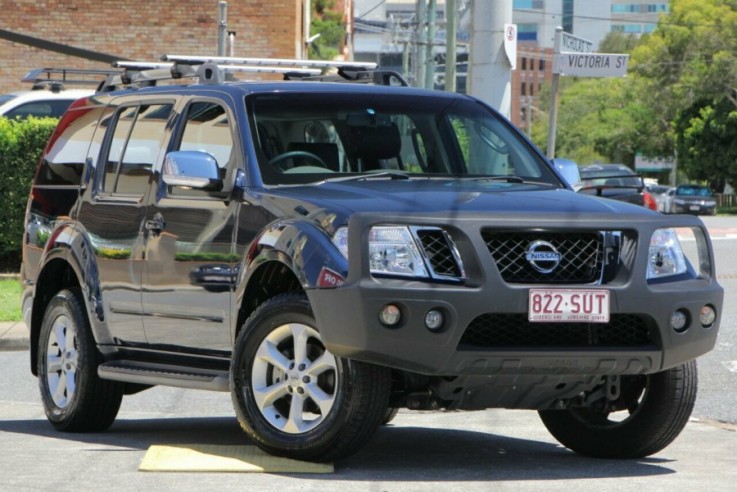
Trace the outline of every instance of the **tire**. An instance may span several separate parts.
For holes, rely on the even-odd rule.
[[[587,456],[601,458],[626,459],[640,458],[654,454],[665,448],[679,435],[689,420],[696,398],[698,377],[696,361],[689,362],[657,374],[622,377],[620,395],[610,412],[593,408],[574,408],[563,410],[547,410],[539,412],[544,425],[560,443],[577,453]],[[624,418],[618,421],[615,417],[619,414],[624,414]]]
[[[382,421],[382,425],[386,425],[390,423],[396,416],[398,414],[399,408],[389,407],[385,413],[384,417]]]
[[[231,368],[231,395],[240,425],[259,447],[271,454],[302,460],[324,462],[346,457],[360,449],[371,437],[382,422],[387,410],[391,386],[390,370],[378,366],[336,357],[324,348],[309,303],[304,295],[291,293],[278,296],[263,303],[246,321],[236,340]]]
[[[57,430],[68,432],[95,432],[107,429],[116,418],[123,397],[123,384],[98,378],[97,369],[101,359],[91,332],[80,291],[75,288],[61,291],[54,296],[48,305],[42,323],[38,345],[38,379],[42,401],[47,418]]]

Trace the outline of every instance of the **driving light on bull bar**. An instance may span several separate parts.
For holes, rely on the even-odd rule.
[[[444,320],[443,312],[439,309],[431,309],[426,313],[424,321],[426,328],[432,331],[437,331],[443,328]]]
[[[670,322],[672,329],[678,333],[684,332],[688,327],[688,315],[684,311],[679,309],[673,312],[671,316]]]
[[[699,319],[701,324],[703,328],[708,328],[712,326],[716,319],[716,313],[713,307],[709,305],[704,305],[700,310]]]
[[[396,305],[392,304],[386,304],[381,310],[379,316],[381,323],[387,326],[396,326],[400,322],[401,318],[401,311]]]

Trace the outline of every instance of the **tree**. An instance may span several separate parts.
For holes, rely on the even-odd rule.
[[[682,111],[674,123],[679,166],[692,181],[706,181],[710,183],[711,188],[719,192],[723,191],[726,182],[737,186],[737,168],[734,164],[737,159],[737,110],[728,99],[722,98],[715,101],[701,101]]]
[[[598,52],[603,53],[631,53],[633,50],[639,43],[639,38],[634,34],[627,34],[614,31],[607,34],[599,44]]]
[[[312,8],[310,33],[312,36],[319,34],[320,36],[310,43],[309,52],[309,58],[314,59],[332,60],[341,53],[345,35],[345,26],[342,12],[335,10],[335,0],[315,0],[312,4]]]
[[[731,124],[731,114],[737,104],[737,0],[671,0],[669,16],[662,18],[655,32],[644,38],[633,53],[629,69],[640,87],[638,91],[653,117],[650,123],[642,128],[643,134],[648,136],[645,150],[648,155],[662,157],[672,156],[677,148],[679,167],[686,170],[690,179],[706,179],[717,184],[734,180],[734,172],[730,168],[737,165],[734,153],[723,139]]]

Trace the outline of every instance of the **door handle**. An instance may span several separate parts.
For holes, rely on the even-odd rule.
[[[160,233],[166,226],[166,223],[163,217],[160,213],[156,213],[153,218],[145,221],[145,227],[147,231],[150,231],[156,234]]]

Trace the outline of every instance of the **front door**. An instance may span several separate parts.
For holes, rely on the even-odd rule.
[[[167,186],[160,182],[156,186],[156,196],[151,197],[146,216],[145,262],[143,288],[144,329],[149,342],[160,349],[193,353],[208,353],[231,350],[230,311],[238,261],[234,253],[234,235],[238,206],[227,191],[212,192]],[[196,150],[209,152],[217,161],[223,178],[237,165],[238,157],[233,119],[224,105],[213,99],[192,99],[183,110],[183,119],[171,150]]]

